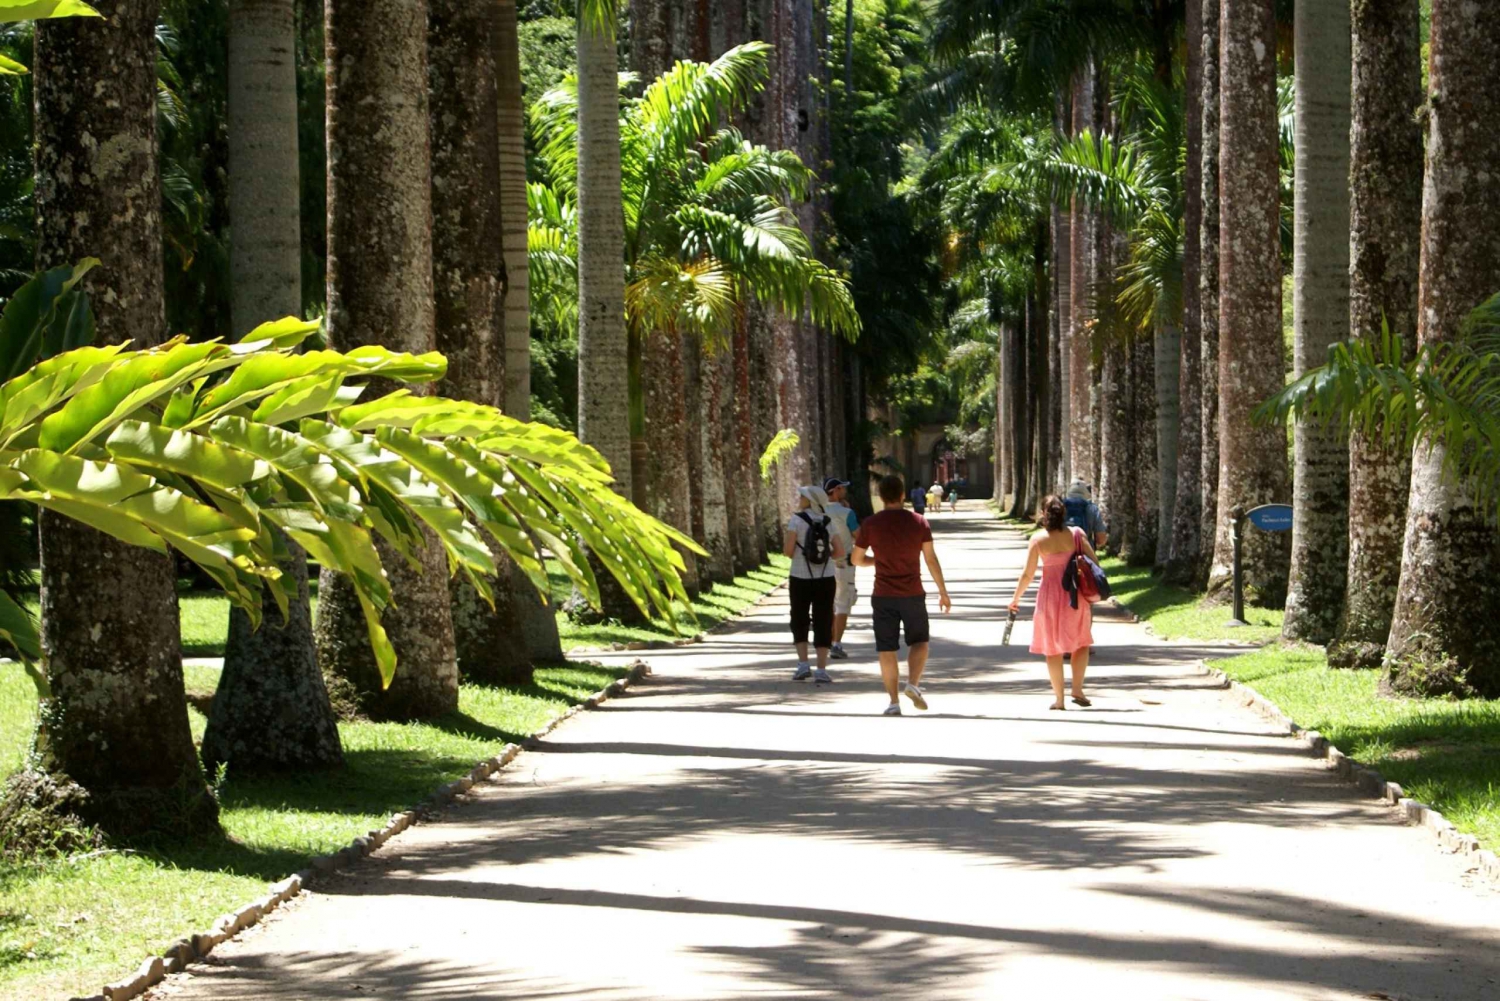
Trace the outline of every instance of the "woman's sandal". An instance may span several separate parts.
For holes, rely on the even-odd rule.
[[[1049,708],[1050,710],[1059,711],[1065,711],[1066,707],[1065,703],[1053,703]]]
[[[1087,697],[1073,697],[1072,701],[1076,704],[1082,707],[1091,707],[1092,703]]]

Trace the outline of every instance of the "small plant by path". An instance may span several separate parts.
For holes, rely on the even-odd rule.
[[[1299,726],[1320,732],[1353,760],[1378,770],[1387,780],[1399,783],[1408,796],[1434,807],[1463,832],[1477,836],[1489,849],[1500,845],[1500,700],[1414,699],[1384,696],[1379,693],[1380,670],[1330,669],[1323,649],[1302,645],[1272,644],[1260,650],[1208,663],[1271,700]]]
[[[440,719],[418,724],[350,722],[339,725],[348,767],[340,772],[224,782],[218,787],[226,839],[188,846],[143,844],[62,858],[0,860],[0,1001],[88,995],[189,930],[208,927],[216,917],[264,894],[267,885],[304,866],[309,856],[335,851],[428,795],[434,787],[468,772],[476,760],[492,755],[506,742],[518,742],[626,672],[590,664],[538,668],[534,685],[521,687],[462,686],[458,711]],[[0,765],[7,775],[22,764],[35,718],[35,689],[17,664],[0,664]],[[220,672],[189,665],[185,682],[197,705],[212,695]],[[201,739],[206,720],[196,708],[189,711],[195,739]]]

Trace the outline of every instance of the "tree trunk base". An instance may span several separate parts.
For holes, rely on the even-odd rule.
[[[1364,642],[1335,641],[1327,647],[1327,658],[1329,666],[1336,669],[1369,669],[1381,667],[1384,661],[1386,647],[1384,643]]]
[[[520,616],[517,587],[530,587],[530,583],[518,580],[520,572],[512,566],[507,566],[489,581],[496,601],[492,610],[465,577],[459,576],[450,579],[455,646],[460,677],[466,681],[498,685],[527,685],[533,681],[533,667]]]
[[[191,840],[221,835],[218,802],[196,773],[171,787],[127,787],[89,791],[67,776],[27,770],[10,778],[0,808],[0,840],[7,855],[68,854],[100,845],[104,836],[121,839],[156,838]]]

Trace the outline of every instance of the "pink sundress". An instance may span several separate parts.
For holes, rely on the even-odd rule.
[[[1062,581],[1068,562],[1077,548],[1081,535],[1080,530],[1073,528],[1074,549],[1059,553],[1041,555],[1041,579],[1033,623],[1033,637],[1029,652],[1045,656],[1059,656],[1092,645],[1091,624],[1092,620],[1091,605],[1080,597],[1077,610],[1071,607],[1069,594],[1063,587]]]

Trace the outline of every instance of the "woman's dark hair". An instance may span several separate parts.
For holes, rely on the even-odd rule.
[[[1062,500],[1055,495],[1049,495],[1042,504],[1042,513],[1038,524],[1049,531],[1062,531],[1066,524],[1066,509]]]

